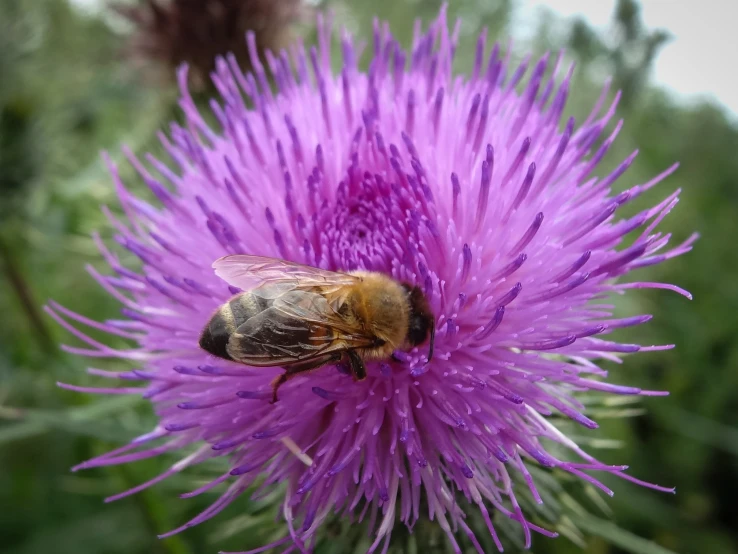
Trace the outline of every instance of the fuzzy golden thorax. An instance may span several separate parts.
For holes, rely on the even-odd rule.
[[[402,346],[406,341],[408,330],[410,310],[407,292],[400,283],[383,274],[370,272],[356,272],[351,273],[362,278],[361,283],[351,288],[346,297],[345,304],[347,318],[355,318],[358,324],[370,334],[382,340],[384,344],[361,352],[362,357],[369,359],[384,359],[389,357],[393,351]]]

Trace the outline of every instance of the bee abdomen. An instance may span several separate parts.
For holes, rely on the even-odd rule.
[[[268,307],[268,301],[248,293],[243,293],[234,297],[228,302],[220,307],[210,320],[200,336],[199,346],[212,355],[229,360],[233,360],[227,350],[229,339],[239,326]]]
[[[229,360],[233,360],[227,351],[227,344],[233,327],[231,314],[223,314],[225,305],[212,317],[205,328],[204,328],[199,340],[199,346],[212,355]]]
[[[270,307],[271,302],[250,293],[242,293],[232,298],[223,308],[229,310],[234,327],[233,331],[249,319],[260,313]]]

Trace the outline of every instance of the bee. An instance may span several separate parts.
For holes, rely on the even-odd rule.
[[[283,367],[286,371],[272,382],[272,403],[276,402],[279,387],[294,377],[329,364],[345,363],[356,382],[366,378],[365,361],[390,359],[396,349],[420,346],[430,337],[427,360],[432,360],[435,331],[435,320],[424,294],[417,286],[397,281],[381,273],[361,271],[346,273],[334,272],[277,259],[250,255],[229,255],[213,262],[215,273],[230,285],[243,291],[218,308],[203,329],[199,341],[200,347],[214,356],[256,367]]]

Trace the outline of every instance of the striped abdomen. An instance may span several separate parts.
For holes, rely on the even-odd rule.
[[[307,321],[298,315],[301,309],[311,310],[314,316],[319,315],[313,302],[322,301],[322,297],[312,293],[302,292],[289,292],[279,295],[277,299],[266,299],[250,292],[237,295],[220,307],[207,324],[200,337],[200,347],[215,356],[249,365],[265,367],[289,365],[318,355],[333,343],[336,334],[330,325]]]
[[[226,349],[230,338],[237,328],[251,318],[257,315],[270,307],[271,301],[261,298],[250,293],[242,293],[235,296],[217,310],[203,330],[199,342],[200,347],[211,354],[229,360],[233,360]]]

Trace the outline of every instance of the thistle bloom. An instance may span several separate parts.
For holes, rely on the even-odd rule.
[[[335,512],[368,520],[375,539],[368,552],[387,548],[396,518],[411,528],[424,510],[445,532],[458,553],[456,529],[482,551],[455,498],[461,494],[480,512],[500,549],[490,510],[519,522],[529,546],[532,532],[556,535],[529,522],[518,503],[522,494],[541,502],[528,466],[556,467],[611,493],[595,476],[603,472],[655,488],[591,457],[554,425],[551,415],[560,414],[591,430],[598,425],[586,416],[574,393],[589,390],[628,395],[662,394],[608,382],[598,360],[619,361],[620,354],[668,348],[617,343],[608,338],[611,331],[648,322],[648,314],[616,319],[606,297],[635,288],[665,288],[690,296],[672,284],[616,281],[631,270],[658,263],[688,251],[694,239],[669,250],[669,236],[655,229],[677,202],[678,190],[652,208],[625,219],[617,210],[660,182],[677,167],[616,195],[611,188],[635,158],[635,152],[608,174],[596,176],[598,164],[616,138],[621,122],[606,135],[618,98],[603,111],[607,88],[583,124],[561,121],[572,72],[559,76],[560,55],[547,78],[548,54],[534,64],[523,93],[516,93],[530,62],[511,68],[496,46],[487,57],[482,34],[472,75],[452,78],[451,68],[458,29],[448,30],[444,11],[424,35],[417,26],[411,50],[406,54],[384,25],[376,24],[369,72],[358,70],[359,51],[347,34],[341,35],[343,66],[337,75],[330,70],[330,27],[319,24],[319,47],[266,56],[279,91],[272,93],[265,70],[252,48],[253,74],[242,75],[233,57],[219,60],[214,80],[222,99],[210,103],[221,129],[210,128],[187,93],[185,69],[179,73],[186,124],[160,137],[173,162],[168,165],[150,156],[146,167],[131,155],[129,159],[161,204],[155,207],[128,192],[111,162],[113,179],[127,222],[109,214],[119,246],[140,258],[141,270],[127,269],[100,239],[97,244],[115,274],[91,276],[123,304],[124,319],[97,323],[53,303],[48,312],[90,347],[65,350],[90,357],[111,357],[138,363],[142,369],[113,373],[91,370],[94,375],[149,383],[142,388],[67,388],[94,392],[141,394],[152,402],[161,423],[154,430],[123,447],[82,464],[86,468],[130,462],[194,446],[198,447],[161,475],[114,498],[131,494],[212,457],[226,457],[231,469],[189,496],[223,485],[227,489],[211,507],[172,533],[209,519],[257,483],[255,496],[282,485],[286,550],[312,551],[323,523]],[[215,276],[210,264],[218,257],[235,252],[277,257],[332,270],[372,269],[423,287],[437,319],[436,357],[426,364],[426,347],[398,354],[399,359],[367,364],[368,378],[358,384],[334,365],[293,380],[280,389],[280,401],[272,406],[270,383],[282,368],[252,368],[209,356],[197,347],[199,333],[215,309],[237,291]],[[89,337],[74,326],[79,323],[133,341],[131,349],[117,350]],[[520,476],[528,489],[511,485]]]

